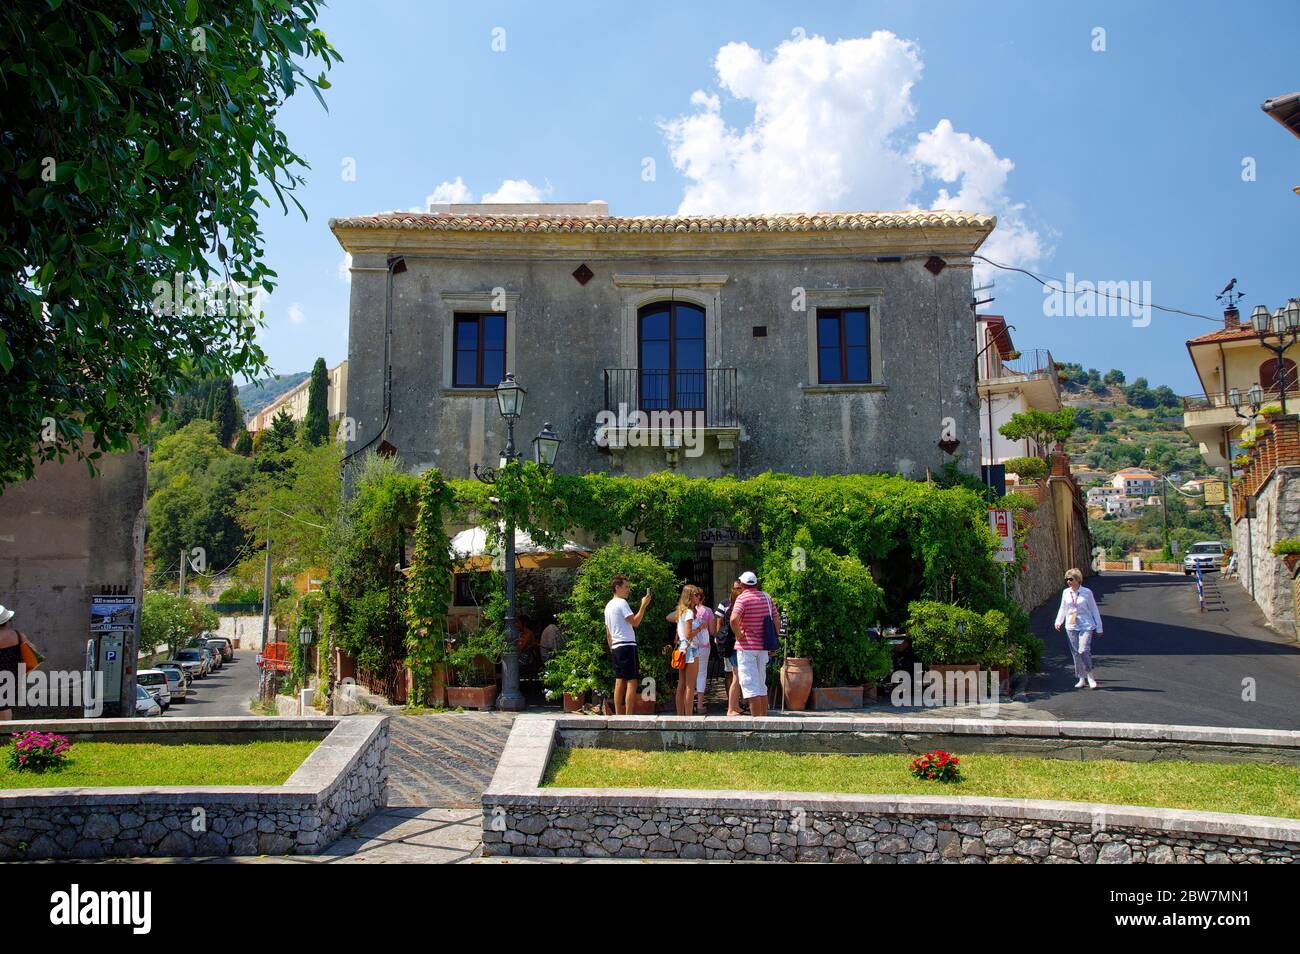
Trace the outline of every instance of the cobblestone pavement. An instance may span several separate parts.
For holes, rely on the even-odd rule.
[[[488,786],[513,722],[513,714],[496,712],[463,712],[413,716],[396,714],[389,717],[389,807],[478,808],[480,795]]]

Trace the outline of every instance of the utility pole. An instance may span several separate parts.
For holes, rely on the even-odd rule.
[[[186,593],[186,582],[185,578],[186,564],[186,552],[183,548],[180,553],[179,586],[179,594],[183,597]]]
[[[268,513],[268,520],[263,593],[262,633],[261,654],[263,666],[260,689],[260,696],[263,701],[267,701],[273,692],[270,670],[266,663],[266,655],[269,633],[271,582],[271,517]]]

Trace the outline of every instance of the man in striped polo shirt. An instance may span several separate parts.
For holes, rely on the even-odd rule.
[[[745,588],[737,597],[730,616],[730,625],[736,637],[737,662],[736,667],[742,694],[748,702],[751,716],[760,717],[768,714],[768,696],[766,669],[770,654],[764,647],[763,620],[770,615],[775,625],[779,625],[776,607],[768,594],[759,589],[756,575],[748,570],[738,578]]]

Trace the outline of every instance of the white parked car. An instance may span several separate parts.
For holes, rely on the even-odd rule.
[[[168,709],[171,703],[171,694],[168,676],[162,669],[148,669],[137,672],[137,683],[145,689],[158,703],[162,710]]]
[[[1193,543],[1189,548],[1183,562],[1183,566],[1185,575],[1192,575],[1199,564],[1202,574],[1222,567],[1225,561],[1225,545],[1218,541],[1205,541]]]

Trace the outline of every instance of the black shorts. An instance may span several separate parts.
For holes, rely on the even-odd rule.
[[[627,680],[639,680],[639,662],[636,644],[622,644],[612,647],[613,666],[616,679]]]

